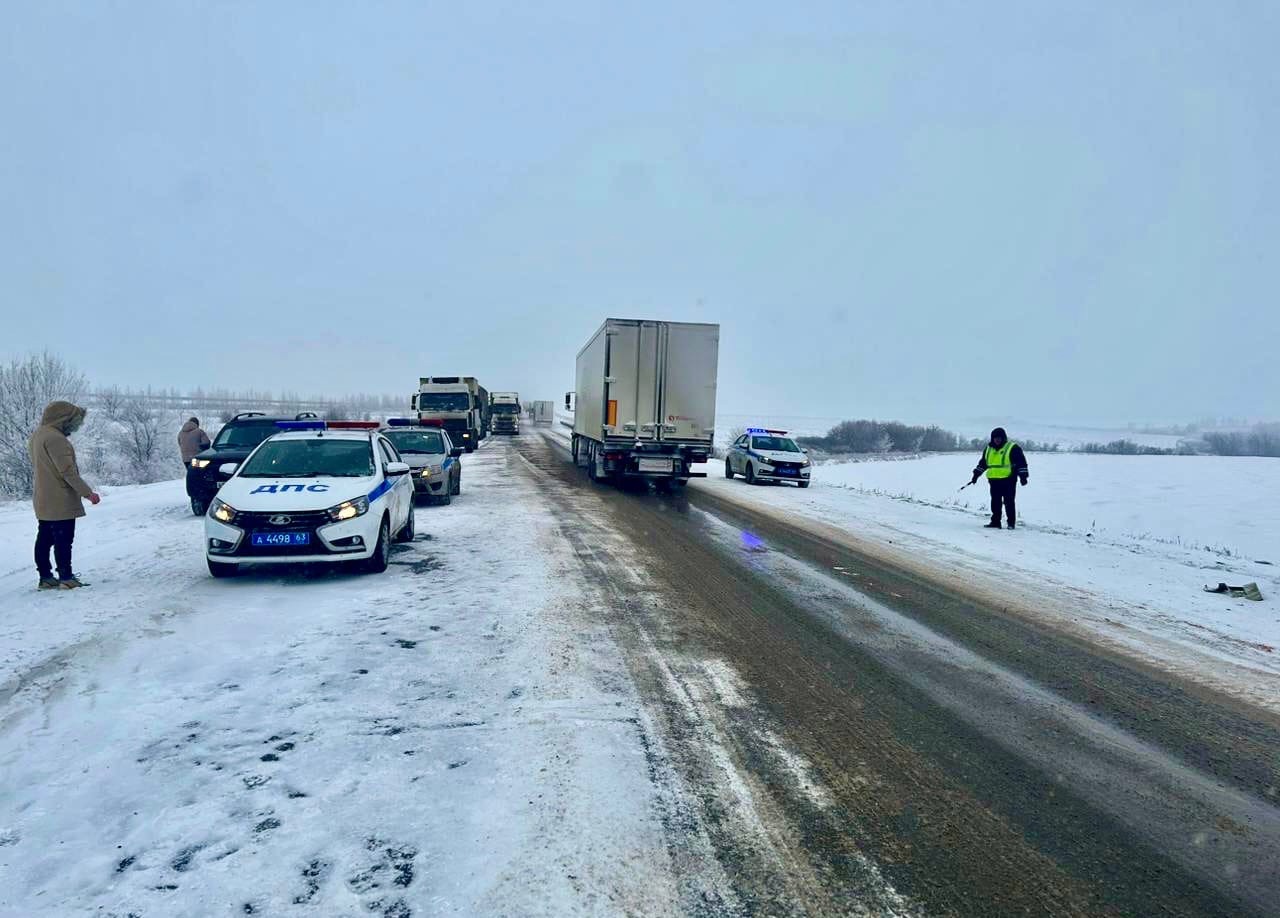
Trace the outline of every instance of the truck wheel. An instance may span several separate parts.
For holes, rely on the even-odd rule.
[[[236,563],[227,563],[215,562],[207,558],[208,569],[211,576],[218,579],[234,577],[238,575],[240,566]]]
[[[574,466],[579,466],[579,439],[576,434],[571,437],[571,455]]]
[[[754,485],[757,483],[753,464],[749,462],[747,465],[745,477],[746,481],[749,485]]]
[[[588,449],[587,463],[588,475],[590,480],[597,483],[601,481],[601,477],[598,473],[597,469],[596,452],[595,444],[592,444]]]
[[[726,458],[725,463],[725,478],[731,480],[735,477],[733,470],[730,463],[729,459]]]
[[[390,537],[388,520],[384,517],[380,526],[378,539],[372,556],[363,562],[363,570],[368,573],[381,573],[387,570],[389,563],[389,547]]]
[[[191,510],[195,516],[204,516],[208,508],[208,502],[199,498],[192,497],[190,501]]]
[[[464,446],[465,451],[469,453],[474,452],[476,448],[475,444],[472,440],[468,439]]]

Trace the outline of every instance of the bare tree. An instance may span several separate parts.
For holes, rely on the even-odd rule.
[[[136,397],[127,397],[117,420],[119,427],[116,439],[118,448],[127,462],[134,478],[141,483],[148,483],[156,480],[160,470],[163,413],[143,399]]]
[[[108,388],[100,390],[96,393],[96,405],[102,416],[109,420],[119,420],[123,415],[128,398],[127,394],[116,385]]]
[[[58,357],[47,352],[20,360],[11,360],[7,366],[0,366],[0,492],[19,497],[30,496],[32,488],[32,470],[27,446],[30,436],[39,424],[45,407],[53,400],[80,401],[87,388],[87,380]]]

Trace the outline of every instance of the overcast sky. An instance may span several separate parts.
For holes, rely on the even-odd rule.
[[[374,4],[262,3],[8,3],[0,43],[0,261],[4,355],[53,349],[102,384],[258,387],[328,393],[412,390],[419,374],[472,374],[490,387],[551,399],[572,386],[574,354],[606,315],[721,322],[720,411],[942,419],[980,415],[1095,422],[1190,419],[1206,414],[1275,415],[1280,404],[1279,195],[1280,3],[921,3]]]

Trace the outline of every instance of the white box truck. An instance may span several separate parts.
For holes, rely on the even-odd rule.
[[[491,393],[490,405],[491,409],[491,429],[494,434],[504,433],[513,435],[519,433],[520,417],[522,406],[517,392],[495,392]]]
[[[551,425],[554,420],[554,402],[546,400],[534,400],[529,403],[529,415],[531,420],[534,425]]]
[[[592,480],[621,480],[634,477],[649,478],[663,486],[686,484],[690,477],[706,477],[690,470],[691,464],[707,461],[714,440],[719,325],[607,318],[577,355],[574,423],[571,447],[575,463],[585,465]]]

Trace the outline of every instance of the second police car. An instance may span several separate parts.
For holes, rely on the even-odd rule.
[[[726,454],[725,477],[731,479],[739,473],[751,484],[759,482],[792,482],[803,488],[808,488],[811,472],[811,464],[806,454],[785,431],[760,428],[750,428],[736,439]]]
[[[224,470],[232,475],[217,493],[205,517],[206,556],[210,573],[217,578],[236,575],[241,565],[354,561],[369,572],[383,572],[388,566],[391,541],[411,541],[414,536],[414,490],[409,467],[374,422],[327,422],[317,421],[277,421],[280,432],[263,441],[240,465]]]

